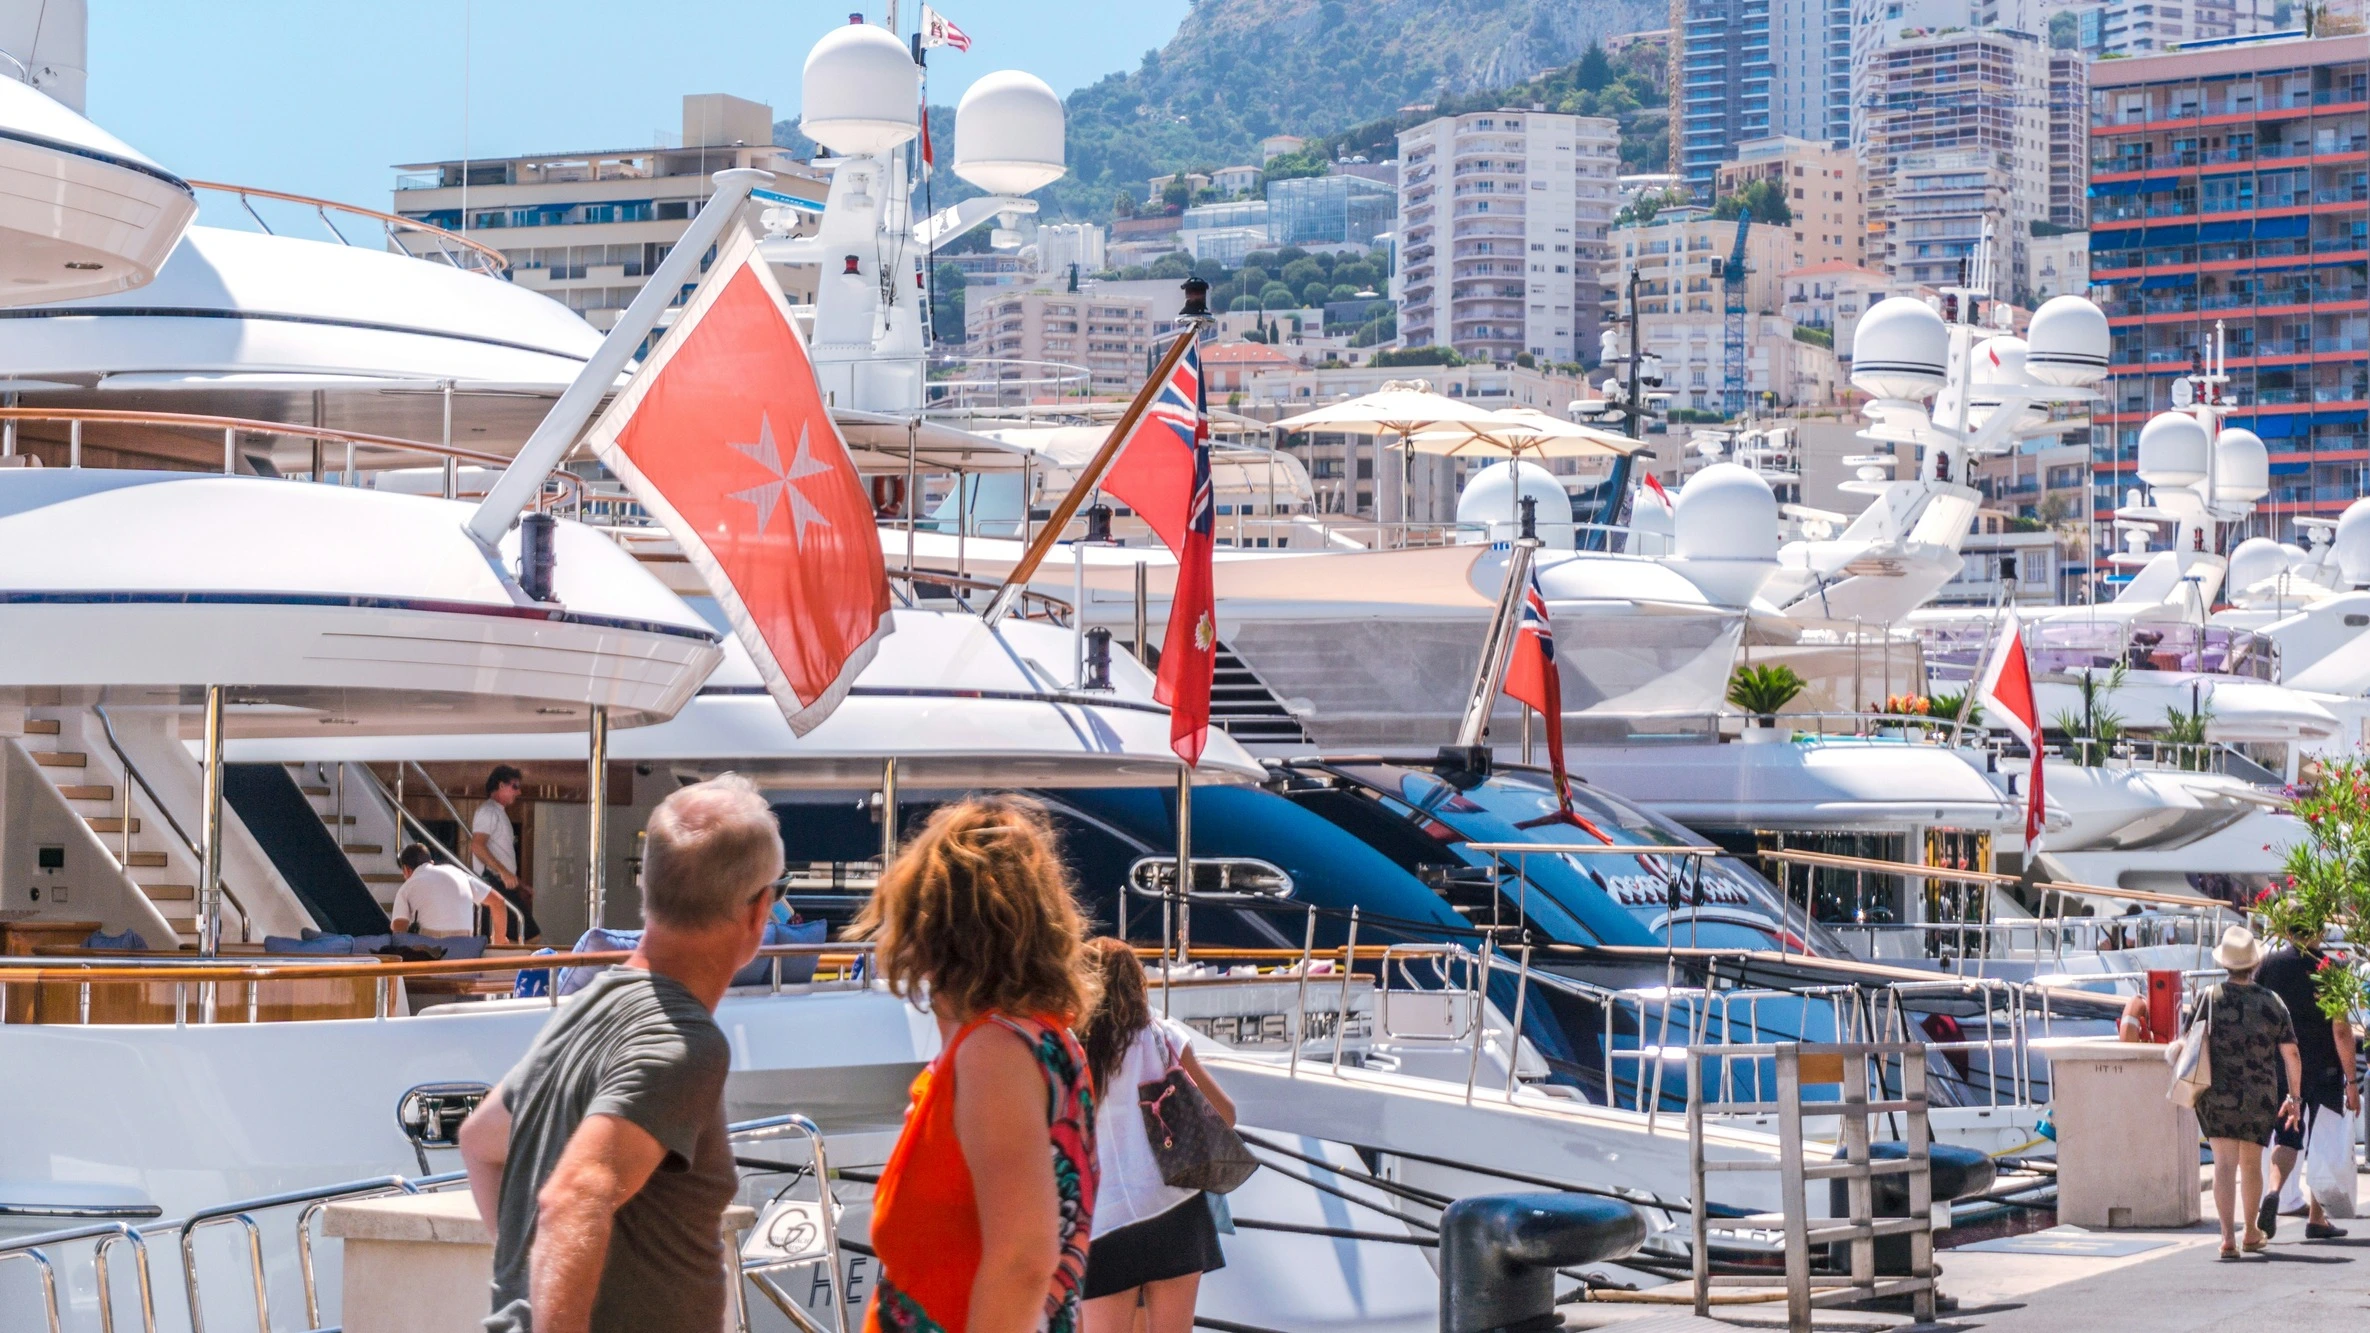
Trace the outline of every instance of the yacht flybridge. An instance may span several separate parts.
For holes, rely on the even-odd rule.
[[[132,290],[151,281],[197,211],[190,184],[81,116],[80,25],[61,21],[53,31],[74,33],[74,49],[63,63],[48,49],[27,59],[0,53],[13,68],[0,67],[0,307]]]

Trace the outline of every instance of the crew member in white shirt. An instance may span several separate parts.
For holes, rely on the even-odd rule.
[[[538,943],[541,933],[532,911],[533,890],[519,875],[515,833],[509,812],[523,791],[523,775],[519,769],[506,763],[490,770],[484,786],[486,796],[472,816],[469,852],[474,865],[500,895],[514,905],[521,919],[524,944]]]
[[[436,864],[427,846],[413,842],[402,849],[397,861],[405,877],[389,910],[393,930],[435,937],[474,936],[477,909],[491,894],[490,886],[452,867]],[[492,942],[499,945],[508,943],[507,913],[496,909],[492,914]]]

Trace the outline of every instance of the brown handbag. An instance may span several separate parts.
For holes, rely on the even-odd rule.
[[[1138,1096],[1145,1132],[1165,1184],[1219,1194],[1232,1193],[1258,1169],[1259,1164],[1239,1135],[1225,1122],[1198,1087],[1174,1050],[1169,1050],[1169,1065],[1161,1079],[1139,1084]]]

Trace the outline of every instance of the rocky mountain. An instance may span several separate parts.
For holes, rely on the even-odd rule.
[[[1171,171],[1259,162],[1258,141],[1277,132],[1317,138],[1397,119],[1403,108],[1533,84],[1579,61],[1590,46],[1613,36],[1667,26],[1667,0],[1197,0],[1175,36],[1161,49],[1145,52],[1137,68],[1083,87],[1068,97],[1070,176],[1039,194],[1047,217],[1104,219],[1121,191],[1141,199],[1145,180]],[[951,114],[932,108],[940,161],[946,164]],[[794,121],[777,125],[777,142],[797,143]],[[939,183],[960,195],[949,171]]]

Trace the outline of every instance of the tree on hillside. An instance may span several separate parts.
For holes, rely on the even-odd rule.
[[[940,265],[933,271],[931,297],[931,324],[933,336],[940,342],[960,342],[966,339],[965,304],[966,278],[961,268],[949,263]]]
[[[1270,183],[1280,180],[1324,176],[1330,172],[1331,158],[1324,143],[1319,142],[1310,144],[1295,152],[1280,155],[1268,162],[1263,170],[1265,180]]]
[[[1614,78],[1610,59],[1600,44],[1591,43],[1574,69],[1574,81],[1580,88],[1592,91],[1601,89]]]

